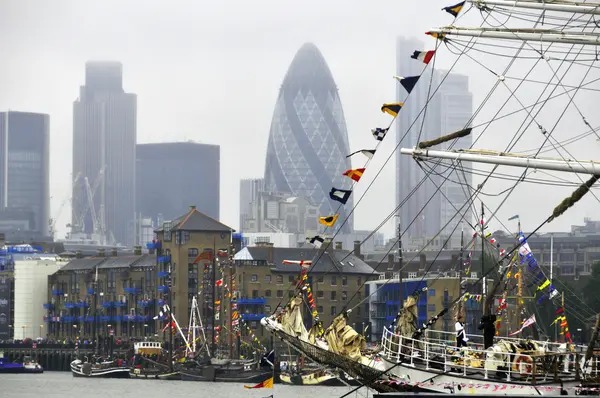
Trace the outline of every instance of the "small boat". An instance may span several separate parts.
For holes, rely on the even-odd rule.
[[[257,361],[234,361],[226,359],[217,359],[213,358],[209,361],[203,362],[197,362],[192,365],[184,365],[180,371],[181,379],[185,381],[204,381],[227,382],[259,383],[264,381],[273,375],[272,369],[259,368]]]
[[[74,377],[114,378],[129,378],[130,367],[125,366],[125,362],[121,363],[121,361],[109,360],[103,360],[88,362],[77,359],[72,361],[70,365],[72,373]]]
[[[43,373],[43,368],[39,363],[28,356],[24,356],[23,363],[24,373]]]
[[[3,352],[0,352],[0,374],[9,373],[42,373],[43,369],[37,362],[32,360],[29,356],[25,356],[22,363],[18,362],[12,363],[7,361],[7,360],[4,356]]]

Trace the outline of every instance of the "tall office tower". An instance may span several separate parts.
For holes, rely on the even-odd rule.
[[[85,85],[80,87],[80,94],[73,107],[73,177],[81,173],[79,181],[73,188],[73,220],[74,232],[80,232],[87,235],[94,234],[110,244],[119,243],[125,244],[132,239],[128,232],[135,214],[135,178],[137,98],[135,94],[125,93],[122,87],[122,64],[118,62],[86,62]]]
[[[137,162],[137,202],[136,211],[143,217],[149,217],[158,225],[158,218],[160,213],[165,220],[173,220],[192,205],[196,206],[197,210],[219,221],[220,189],[220,147],[216,145],[210,145],[191,142],[173,142],[166,143],[138,144],[136,152]]]
[[[12,229],[37,233],[28,235],[39,237],[49,235],[50,205],[49,180],[49,116],[45,114],[9,111],[0,113],[0,225],[6,233]]]
[[[420,41],[412,38],[408,39],[399,37],[397,41],[397,66],[396,74],[400,76],[422,76],[409,96],[401,85],[397,84],[397,100],[405,103],[396,122],[397,142],[401,140],[400,147],[415,147],[419,141],[431,140],[464,128],[472,114],[472,96],[468,89],[468,77],[451,73],[446,77],[437,93],[427,102],[428,88],[431,83],[433,93],[447,73],[436,70],[431,77],[431,64],[424,73],[425,64],[411,58],[414,51],[430,50]],[[398,151],[396,157],[396,205],[403,203],[400,212],[403,229],[409,228],[405,236],[416,238],[431,238],[444,228],[443,236],[448,237],[460,219],[458,215],[445,228],[444,226],[456,213],[455,207],[459,210],[469,196],[469,191],[464,182],[471,185],[471,177],[469,173],[461,174],[460,184],[448,181],[444,182],[439,174],[433,173],[427,177],[425,173],[410,156],[402,155]],[[454,148],[469,147],[471,140],[470,136],[459,139]],[[457,181],[456,173],[452,173],[453,180]],[[443,188],[438,191],[437,187],[443,183]],[[424,183],[419,186],[421,179],[425,179]],[[443,196],[442,192],[447,196],[448,200]]]
[[[244,225],[244,220],[252,215],[251,213],[252,209],[252,203],[259,197],[259,193],[264,191],[264,178],[258,178],[256,179],[240,179],[240,220],[239,229],[241,232],[245,232],[242,228]]]
[[[307,197],[320,208],[321,217],[340,213],[339,226],[347,218],[353,205],[352,195],[345,206],[340,207],[339,203],[330,199],[329,194],[333,187],[340,189],[351,189],[351,180],[341,174],[352,166],[346,155],[350,153],[346,125],[338,90],[328,65],[317,47],[311,43],[306,43],[297,52],[288,70],[278,95],[271,126],[267,150],[265,177],[265,190],[272,192],[289,193],[293,195]],[[352,216],[342,228],[342,232],[352,232]]]

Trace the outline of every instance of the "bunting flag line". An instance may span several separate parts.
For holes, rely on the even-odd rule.
[[[460,12],[464,6],[465,2],[466,1],[463,1],[459,3],[452,6],[450,6],[442,8],[442,10],[447,12],[455,17],[457,17]]]
[[[357,168],[359,169],[354,169],[348,170],[343,173],[343,175],[348,177],[352,179],[353,181],[358,182],[366,169],[364,168]]]
[[[270,378],[264,381],[253,386],[250,386],[244,385],[244,388],[248,389],[263,388],[273,388],[273,377]]]
[[[389,104],[383,104],[381,108],[381,112],[387,113],[394,117],[397,117],[398,113],[399,113],[403,106],[403,103],[391,103]]]
[[[384,139],[389,129],[390,128],[381,129],[383,128],[375,128],[371,130],[373,135],[376,140],[381,141]]]
[[[403,77],[399,76],[392,76],[397,80],[398,80],[400,84],[404,87],[406,91],[410,94],[413,89],[417,83],[420,77],[420,76]]]
[[[510,334],[509,335],[509,336],[513,336],[518,334],[524,330],[526,328],[536,323],[536,321],[535,314],[534,314],[524,322],[520,329]]]
[[[429,64],[435,53],[435,50],[423,51],[417,51],[415,50],[411,56],[411,58],[422,62],[426,64]]]
[[[364,149],[362,150],[356,151],[346,156],[346,158],[348,158],[356,154],[361,153],[367,157],[367,158],[372,159],[376,151],[375,149],[370,150]]]
[[[168,314],[167,314],[169,311],[169,306],[166,304],[162,306],[163,307],[159,310],[159,314],[152,319],[157,320],[165,318]]]
[[[321,217],[319,219],[319,223],[320,223],[328,227],[332,227],[336,222],[339,216],[339,214],[336,214],[331,216]]]
[[[322,244],[324,243],[324,239],[318,235],[311,238],[306,238],[309,242],[309,243],[313,244],[316,248],[321,248]]]
[[[337,201],[345,205],[347,202],[352,192],[351,190],[346,190],[334,188],[332,188],[329,194],[330,198],[335,201]]]

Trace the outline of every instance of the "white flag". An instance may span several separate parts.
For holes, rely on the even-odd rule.
[[[525,328],[530,326],[536,323],[535,315],[532,315],[531,317],[526,320],[523,324],[520,329],[510,334],[509,335],[509,336],[513,336],[523,331]]]

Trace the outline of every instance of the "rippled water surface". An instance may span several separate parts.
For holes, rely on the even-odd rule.
[[[262,398],[273,394],[275,398],[290,398],[294,397],[313,398],[336,398],[350,391],[350,387],[304,387],[280,385],[275,385],[273,389],[244,389],[243,384],[235,383],[223,383],[171,381],[128,379],[86,379],[73,377],[70,372],[46,372],[40,375],[10,374],[0,375],[0,398],[7,398],[17,397],[24,398],[40,398],[51,397],[74,398],[89,398],[100,397],[104,398],[121,397],[133,398],[141,397],[145,398],[154,397],[166,398],[185,397],[193,397],[200,398],[204,397],[219,398],[235,397]],[[357,397],[355,392],[348,397]],[[364,392],[358,397],[365,397]]]

